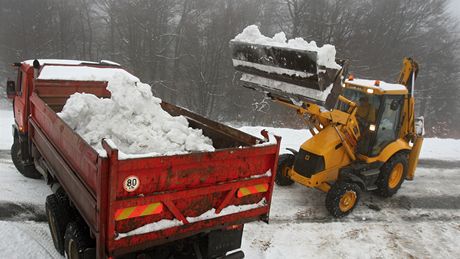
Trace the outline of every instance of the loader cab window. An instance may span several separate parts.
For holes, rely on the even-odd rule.
[[[382,150],[389,144],[398,139],[399,135],[400,127],[400,121],[401,113],[404,102],[404,96],[397,96],[389,95],[385,96],[381,109],[379,113],[379,121],[376,133],[374,144],[371,150],[371,156],[375,156],[379,155]]]
[[[362,128],[361,132],[371,123],[375,123],[376,118],[379,107],[380,107],[381,97],[377,95],[373,95],[362,92],[358,90],[345,88],[347,89],[343,89],[342,95],[349,100],[352,101],[358,105],[357,116],[358,120],[360,124],[360,128]],[[337,108],[345,112],[348,110],[349,106],[346,104],[339,102]]]
[[[382,100],[382,96],[369,94],[358,90],[353,89],[345,88],[342,93],[343,96],[349,100],[357,104],[358,108],[357,107],[356,117],[358,121],[361,136],[358,141],[357,149],[360,154],[368,156],[370,152],[374,142],[374,138],[373,137],[374,133],[369,130],[370,125],[374,125],[378,123],[377,122],[379,111]],[[345,112],[348,110],[349,106],[340,102],[338,109],[339,109]]]

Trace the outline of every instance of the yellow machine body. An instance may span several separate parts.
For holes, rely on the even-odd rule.
[[[330,111],[324,111],[316,105],[310,103],[301,107],[278,100],[282,103],[296,109],[299,114],[308,116],[307,123],[313,136],[302,144],[294,164],[287,172],[290,179],[305,186],[319,189],[326,192],[330,191],[330,186],[338,179],[340,170],[347,167],[355,161],[366,164],[386,164],[394,155],[402,152],[407,155],[408,166],[405,179],[412,180],[415,174],[415,170],[423,141],[423,137],[415,133],[414,118],[414,98],[408,86],[410,78],[415,77],[418,69],[417,64],[409,59],[405,59],[401,75],[399,87],[395,84],[392,88],[378,87],[379,81],[375,81],[375,85],[369,85],[367,80],[364,85],[362,80],[349,79],[344,82],[343,88],[361,92],[371,96],[401,96],[402,100],[399,118],[399,135],[395,140],[385,146],[378,154],[371,156],[360,154],[357,150],[357,146],[361,133],[358,127],[358,122],[356,118],[357,104],[343,96],[339,96],[339,101],[348,105],[349,109],[345,111],[334,109]],[[311,172],[308,176],[299,172],[297,168],[301,167],[302,163],[307,165],[312,157],[320,157],[324,159],[324,164],[320,171]],[[384,116],[380,115],[380,121],[385,120]],[[310,166],[308,170],[313,171],[314,167]],[[299,155],[302,151],[306,154]]]
[[[284,48],[254,44],[246,42],[231,42],[234,69],[243,73],[240,80],[245,87],[263,92],[273,100],[294,109],[304,118],[312,137],[303,143],[298,151],[289,150],[293,153],[280,155],[275,182],[282,187],[296,182],[326,192],[326,207],[333,216],[342,217],[351,212],[359,200],[361,191],[369,191],[374,190],[383,197],[389,197],[395,194],[405,179],[413,180],[423,140],[423,130],[419,131],[415,124],[414,93],[415,80],[418,72],[418,65],[413,59],[405,58],[398,82],[393,84],[377,80],[354,79],[352,76],[345,80],[348,62],[343,60],[336,60],[342,69],[325,69],[317,64],[317,53],[299,51],[295,49]]]

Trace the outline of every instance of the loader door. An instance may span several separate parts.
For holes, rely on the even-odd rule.
[[[389,95],[384,97],[380,108],[379,115],[378,123],[376,127],[375,137],[370,154],[373,157],[379,155],[382,150],[389,144],[393,142],[398,139],[400,129],[401,113],[404,102],[403,96],[395,95]]]

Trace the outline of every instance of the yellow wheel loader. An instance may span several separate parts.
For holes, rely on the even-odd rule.
[[[326,192],[326,208],[333,217],[342,217],[349,214],[355,208],[363,191],[372,191],[383,197],[390,197],[396,193],[405,179],[413,180],[423,140],[423,118],[416,119],[414,115],[414,87],[419,65],[413,60],[405,57],[399,81],[393,85],[377,80],[356,79],[347,75],[347,61],[337,60],[341,68],[331,68],[318,65],[318,52],[240,42],[232,39],[231,43],[233,64],[236,70],[242,73],[241,80],[243,86],[262,91],[274,101],[296,110],[298,115],[303,117],[312,136],[302,144],[299,150],[288,150],[292,153],[280,155],[276,179],[276,183],[281,186],[289,185],[295,182]]]

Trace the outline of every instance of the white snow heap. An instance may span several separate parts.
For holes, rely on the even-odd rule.
[[[233,40],[236,41],[249,43],[270,46],[281,47],[293,49],[317,52],[318,61],[317,61],[318,65],[324,66],[328,68],[337,69],[342,67],[335,62],[336,51],[335,46],[326,43],[323,47],[318,47],[315,41],[308,42],[302,38],[298,37],[293,39],[287,40],[286,36],[284,32],[280,32],[276,34],[271,38],[263,35],[259,30],[258,26],[254,25],[250,25],[244,29],[242,33],[238,34]]]
[[[211,139],[203,135],[201,130],[190,128],[186,118],[182,116],[173,117],[160,107],[161,100],[153,96],[150,85],[142,83],[131,76],[123,70],[114,74],[108,81],[108,89],[111,93],[111,99],[99,98],[93,94],[77,93],[70,96],[63,109],[58,115],[86,141],[103,156],[107,156],[101,145],[102,138],[112,139],[120,151],[120,159],[133,157],[181,154],[194,151],[215,151]]]

